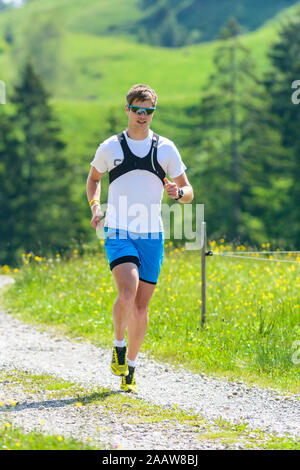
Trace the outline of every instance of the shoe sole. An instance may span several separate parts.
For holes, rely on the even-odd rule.
[[[114,375],[119,376],[127,376],[129,372],[128,367],[124,370],[120,370],[115,367],[112,364],[111,366],[111,370]]]
[[[126,387],[126,388],[121,386],[121,390],[126,392],[129,393],[129,392],[133,393],[137,393],[137,387],[135,386],[130,386]]]

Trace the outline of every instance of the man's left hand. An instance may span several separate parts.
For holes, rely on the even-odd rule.
[[[179,189],[176,183],[172,182],[171,182],[166,178],[164,178],[164,183],[165,183],[164,187],[168,196],[174,199],[178,198],[178,189]]]

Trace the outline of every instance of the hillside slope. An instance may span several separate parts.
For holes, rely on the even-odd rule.
[[[170,27],[174,26],[175,30],[182,28],[183,34],[187,37],[192,30],[197,32],[192,42],[202,42],[216,39],[220,31],[226,23],[229,17],[234,16],[243,27],[244,32],[253,31],[262,26],[264,22],[270,19],[287,8],[300,2],[296,0],[247,0],[203,0],[130,0],[130,4],[125,0],[50,0],[29,0],[24,7],[1,12],[0,17],[0,31],[7,23],[12,24],[16,33],[20,30],[20,26],[31,17],[37,18],[41,14],[55,17],[67,32],[100,35],[129,35],[134,40],[142,40],[153,44],[153,33],[158,36],[167,19]]]
[[[64,139],[67,143],[66,152],[78,167],[77,174],[81,174],[82,166],[87,170],[97,144],[108,132],[107,120],[114,112],[118,118],[118,129],[126,125],[126,116],[123,112],[124,98],[130,86],[135,83],[148,83],[155,88],[159,96],[159,111],[156,115],[153,130],[157,127],[162,135],[167,135],[179,145],[184,141],[191,131],[184,113],[184,108],[199,101],[202,89],[213,69],[213,55],[220,42],[215,41],[173,49],[138,44],[129,37],[96,36],[91,34],[66,31],[59,39],[59,72],[54,84],[47,82],[47,76],[43,76],[53,97],[53,103],[62,125]],[[10,24],[18,25],[20,39],[16,44],[7,45],[0,53],[0,79],[6,82],[7,100],[9,104],[9,95],[18,76],[19,59],[26,55],[21,35],[23,26],[30,18],[34,8],[38,8],[46,14],[58,4],[71,26],[80,12],[84,1],[55,0],[39,2],[33,0],[24,8],[0,14],[0,32],[5,26],[4,17],[12,19]],[[257,73],[262,74],[268,67],[267,50],[276,38],[279,24],[284,15],[293,15],[295,6],[284,11],[256,31],[243,35],[242,40],[255,60]],[[98,2],[101,6],[103,15],[102,20],[107,22],[113,4],[116,11],[116,19],[121,17],[122,8],[126,5],[125,0],[116,0],[96,2],[92,0],[85,0],[92,10]],[[106,4],[108,15],[105,20],[104,9]],[[34,27],[28,23],[27,32]],[[135,5],[138,0],[132,0]],[[119,9],[115,8],[118,2]],[[48,42],[46,37],[44,45]]]
[[[145,44],[137,44],[127,38],[96,36],[85,34],[66,33],[60,41],[60,55],[55,58],[58,72],[54,83],[48,80],[47,70],[44,74],[40,62],[37,57],[36,64],[54,97],[59,99],[80,101],[85,100],[118,103],[133,83],[150,83],[158,92],[160,96],[160,101],[190,103],[197,98],[213,69],[213,53],[221,43],[217,41],[175,49],[152,47]],[[267,66],[266,51],[268,47],[276,38],[276,27],[271,23],[257,31],[243,36],[242,41],[254,56],[259,71],[265,70]],[[17,79],[17,69],[26,54],[25,46],[19,45],[17,57],[13,47],[9,48],[0,55],[0,69],[1,79],[11,83]],[[34,60],[34,51],[29,58]]]

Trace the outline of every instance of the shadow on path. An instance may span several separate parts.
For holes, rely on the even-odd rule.
[[[117,395],[123,393],[120,389],[119,391],[111,391],[95,392],[90,395],[84,396],[77,396],[76,398],[47,400],[43,401],[17,403],[16,405],[12,405],[8,404],[0,407],[0,412],[23,411],[21,410],[28,409],[51,408],[58,408],[74,404],[79,402],[85,405],[91,403],[95,401],[104,401],[108,397],[112,395]]]

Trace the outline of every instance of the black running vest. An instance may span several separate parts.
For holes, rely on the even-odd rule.
[[[166,174],[163,169],[158,162],[157,157],[157,148],[159,137],[157,134],[153,133],[152,144],[149,153],[144,157],[140,158],[133,154],[130,149],[124,136],[123,132],[117,135],[119,141],[123,151],[124,157],[123,161],[111,170],[109,172],[109,184],[111,184],[115,179],[128,172],[136,169],[149,171],[155,174],[162,182],[164,184],[163,180]]]

